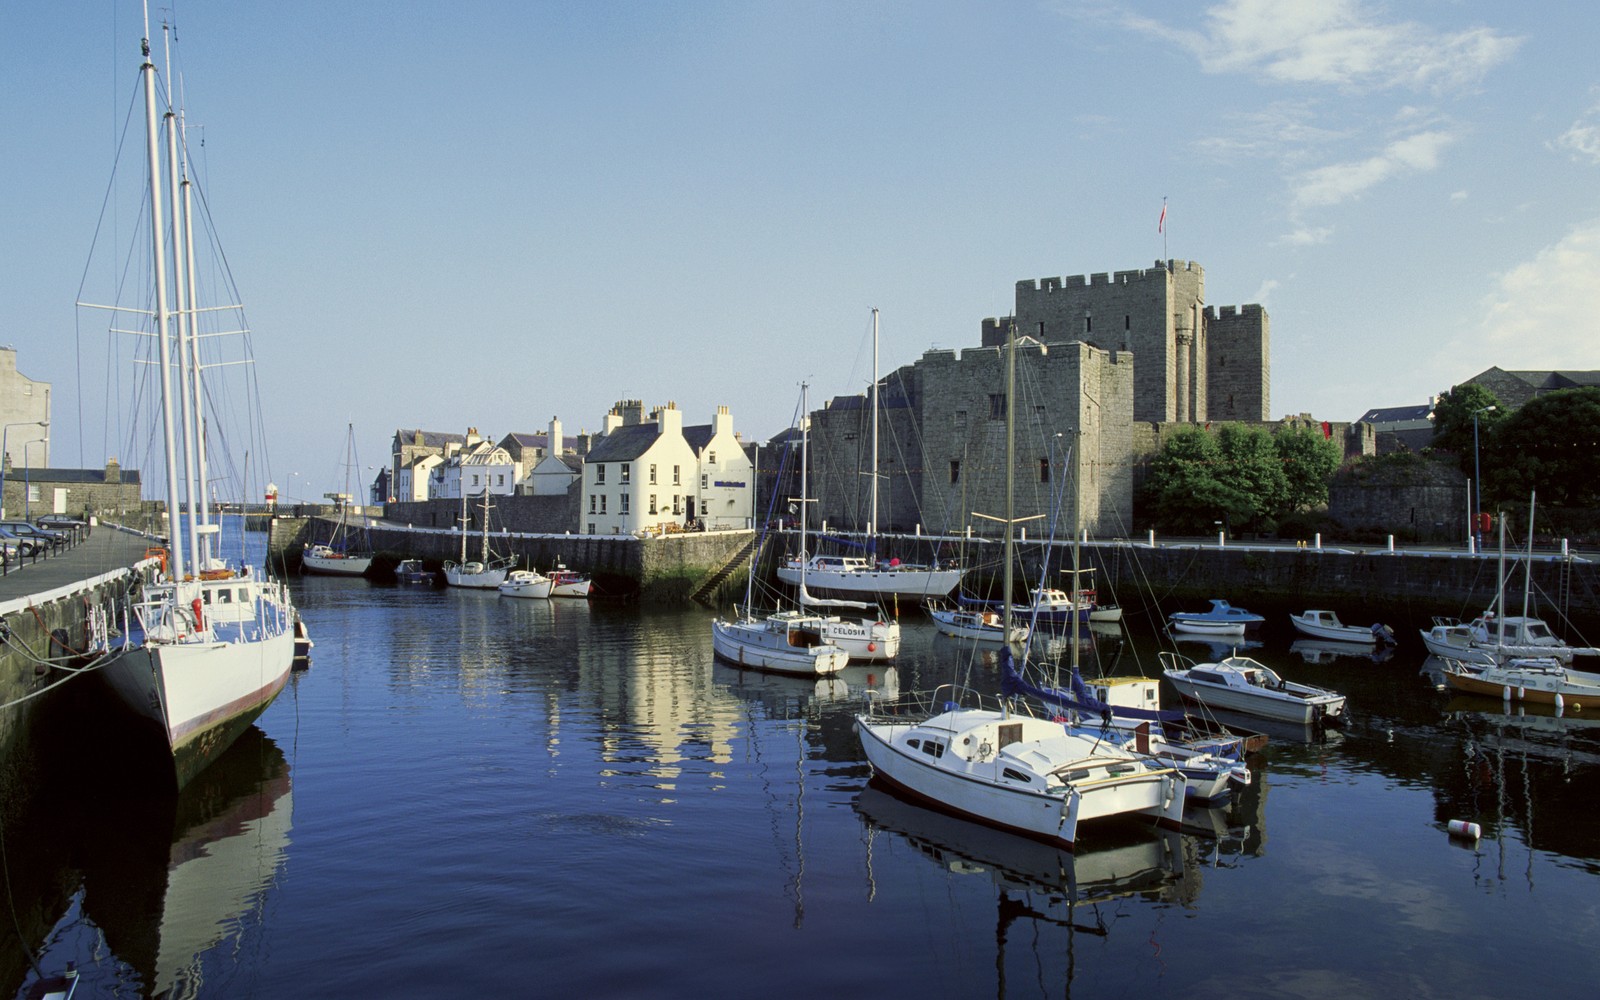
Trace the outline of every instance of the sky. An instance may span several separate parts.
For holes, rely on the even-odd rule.
[[[976,346],[983,318],[1009,315],[1017,280],[1145,268],[1166,257],[1202,264],[1209,305],[1263,304],[1271,318],[1271,413],[1350,422],[1372,407],[1414,405],[1486,369],[1600,369],[1600,63],[1600,4],[1568,2],[1517,5],[1466,0],[1236,0],[1196,5],[1155,2],[687,2],[229,3],[178,0],[150,15],[173,22],[191,156],[252,333],[267,445],[257,462],[291,499],[343,488],[351,426],[362,481],[383,464],[397,427],[486,433],[597,430],[614,401],[675,402],[692,425],[729,406],[738,432],[763,440],[790,424],[803,380],[815,399],[864,391],[871,378],[871,308],[881,309],[880,371],[915,361],[926,349]],[[114,155],[137,86],[140,11],[134,0],[11,7],[1,148],[0,343],[16,347],[22,373],[53,384],[52,465],[160,466],[109,414],[123,385],[105,316],[73,305],[107,299],[134,246],[143,155]]]

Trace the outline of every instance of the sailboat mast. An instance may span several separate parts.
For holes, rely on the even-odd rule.
[[[867,524],[869,551],[876,555],[876,549],[872,542],[875,537],[878,525],[879,417],[878,351],[879,347],[879,311],[875,306],[872,310],[873,332],[871,424],[871,464],[869,472],[871,483],[869,520]]]
[[[192,314],[188,309],[188,284],[186,272],[178,166],[177,122],[169,83],[164,119],[167,142],[167,176],[171,208],[171,247],[174,294],[179,306],[176,315],[181,433],[178,437],[182,450],[185,507],[184,516],[189,538],[190,574],[199,579],[201,567],[197,526],[194,445],[195,415],[192,411],[190,356],[189,348],[191,333],[189,326]],[[172,64],[170,53],[170,25],[163,25],[164,45],[168,67]]]
[[[197,289],[193,234],[192,181],[188,178],[186,136],[181,109],[178,119],[182,200],[183,242],[188,280],[187,310],[190,324],[189,350],[191,357],[191,383],[195,455],[198,490],[199,522],[202,527],[200,557],[203,564],[209,564],[213,554],[213,545],[210,532],[211,514],[203,402],[202,379],[199,346]]]
[[[1533,540],[1536,492],[1530,492],[1529,517],[1526,554],[1524,564],[1524,585],[1522,614],[1525,619],[1529,611],[1531,584],[1531,566],[1533,547]]]
[[[800,537],[799,554],[800,558],[799,591],[802,602],[805,592],[806,567],[808,556],[806,547],[807,539],[807,515],[806,498],[808,494],[808,438],[809,428],[808,397],[808,385],[802,381],[801,416],[802,443],[801,476],[802,484],[800,504]]]
[[[142,55],[141,74],[144,78],[153,261],[156,300],[155,331],[158,345],[168,503],[168,533],[175,575],[181,577],[184,558],[182,532],[175,530],[175,505],[179,502],[176,433],[171,394],[172,370],[171,345],[169,338],[171,315],[168,299],[163,232],[165,221],[160,192],[160,160],[157,137],[155,65],[151,59],[148,35],[148,12],[146,8],[144,36],[141,41]]]
[[[1002,599],[1002,633],[1008,646],[1012,645],[1012,620],[1014,488],[1014,444],[1015,430],[1013,397],[1015,384],[1015,323],[1008,326],[1005,402],[1005,453],[1006,459],[1004,513],[1005,532],[1003,550]]]

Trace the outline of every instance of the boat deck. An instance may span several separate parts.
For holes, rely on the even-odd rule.
[[[58,553],[31,559],[14,560],[0,575],[0,614],[6,614],[103,575],[132,567],[143,558],[146,548],[154,544],[147,538],[104,525],[94,527],[91,535],[69,548],[64,548]]]

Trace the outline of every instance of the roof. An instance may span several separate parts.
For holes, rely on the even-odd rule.
[[[416,446],[418,434],[422,439],[421,444],[426,447],[441,448],[447,444],[456,443],[464,443],[466,439],[465,435],[455,433],[427,431],[416,429],[396,429],[396,440],[400,446]]]
[[[700,424],[682,428],[684,438],[697,454],[705,449],[714,437],[714,424]]]
[[[1600,387],[1600,371],[1587,370],[1513,371],[1503,370],[1505,374],[1525,382],[1539,391],[1546,392],[1569,388],[1592,387]]]
[[[1434,407],[1430,404],[1370,409],[1357,422],[1377,425],[1426,420],[1431,417]]]
[[[15,482],[56,483],[105,485],[107,472],[103,469],[63,469],[37,468],[31,469],[13,466],[5,476]],[[141,482],[140,471],[124,469],[120,471],[121,485],[139,486]]]
[[[642,456],[660,437],[658,424],[652,423],[619,426],[611,430],[592,444],[585,458],[586,463],[629,461]]]

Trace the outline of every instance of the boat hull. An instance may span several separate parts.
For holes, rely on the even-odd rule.
[[[446,563],[442,569],[448,586],[472,589],[497,589],[505,582],[508,572],[508,568],[472,563],[463,564]]]
[[[715,620],[713,624],[713,648],[716,655],[739,666],[798,676],[813,676],[836,673],[848,664],[848,654],[838,647],[824,644],[798,645],[790,640],[791,631],[763,620],[751,619],[734,622]]]
[[[1197,635],[1244,635],[1246,628],[1245,624],[1237,622],[1220,622],[1173,617],[1170,622],[1171,628],[1176,631]]]
[[[359,556],[316,554],[309,551],[302,554],[302,570],[308,574],[335,576],[364,576],[370,569],[373,559],[369,556]]]
[[[1370,628],[1342,625],[1330,625],[1308,622],[1297,615],[1291,615],[1291,621],[1297,631],[1312,638],[1369,646],[1375,646],[1379,638]]]
[[[1333,722],[1342,716],[1345,703],[1344,697],[1329,699],[1304,698],[1295,696],[1277,697],[1268,691],[1244,692],[1225,687],[1198,684],[1175,676],[1170,671],[1166,675],[1181,696],[1187,701],[1255,717],[1309,725],[1321,722]]]
[[[797,587],[803,581],[808,590],[834,592],[843,594],[910,598],[945,597],[959,584],[964,571],[957,569],[924,569],[908,568],[841,570],[812,566],[803,569],[797,562],[791,561],[777,567],[777,576],[783,582]]]
[[[929,612],[938,632],[953,637],[1001,645],[1005,643],[1006,637],[998,615],[993,613],[935,609]],[[1013,625],[1011,632],[1011,642],[1026,643],[1030,629],[1025,625]],[[991,621],[989,615],[994,615]]]
[[[148,643],[125,650],[101,671],[118,698],[136,714],[160,726],[171,754],[176,782],[179,789],[226,749],[273,701],[286,684],[294,659],[296,638],[290,629],[253,642],[200,642]]]

